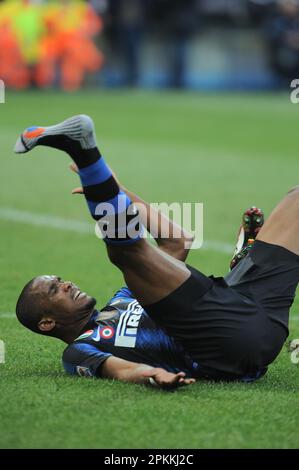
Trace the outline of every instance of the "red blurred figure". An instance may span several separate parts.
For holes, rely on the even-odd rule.
[[[13,19],[15,18],[19,10],[19,8],[24,3],[20,2],[11,2],[3,2],[0,7],[0,78],[5,81],[6,86],[19,89],[27,87],[30,83],[30,74],[24,57],[21,49]]]
[[[100,32],[102,28],[102,22],[90,6],[80,1],[72,2],[64,1],[62,4],[50,5],[45,13],[44,19],[47,29],[47,33],[41,42],[41,55],[40,60],[36,68],[35,79],[38,86],[43,87],[50,86],[54,81],[58,65],[61,73],[60,80],[62,88],[69,91],[78,89],[82,84],[86,72],[96,72],[102,65],[104,60],[103,55],[96,47],[92,40],[93,36]]]
[[[35,83],[40,87],[47,87],[53,85],[58,71],[62,88],[69,91],[78,89],[82,85],[86,72],[96,72],[102,65],[104,60],[103,55],[97,48],[93,42],[93,37],[102,30],[102,21],[90,6],[81,0],[71,1],[58,1],[40,5],[33,4],[27,0],[7,0],[0,5],[0,76],[5,82],[8,87],[19,89],[28,87],[31,83]]]

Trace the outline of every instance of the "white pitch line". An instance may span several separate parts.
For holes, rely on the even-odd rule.
[[[61,217],[50,215],[39,214],[26,211],[23,211],[11,208],[0,207],[0,219],[13,222],[26,224],[41,227],[45,227],[58,230],[67,231],[83,234],[90,234],[94,233],[94,229],[91,223],[84,222],[71,219],[66,219]],[[225,254],[232,254],[235,247],[231,244],[213,240],[205,240],[203,245],[202,250],[210,250]]]
[[[66,219],[61,217],[50,215],[46,215],[28,212],[14,209],[10,208],[5,208],[1,207],[0,210],[0,219],[14,222],[23,223],[36,226],[45,227],[66,231],[70,231],[78,233],[88,234],[92,233],[92,225],[88,223],[70,219]]]
[[[231,255],[234,253],[235,247],[235,246],[231,244],[218,241],[208,240],[204,241],[203,245],[201,249],[204,250],[209,250]]]
[[[16,317],[15,313],[11,312],[0,312],[0,319],[3,318],[16,318]]]

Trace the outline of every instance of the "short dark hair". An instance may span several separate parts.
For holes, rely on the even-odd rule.
[[[16,315],[21,324],[34,332],[42,334],[43,333],[38,327],[38,322],[42,319],[44,312],[41,311],[41,301],[42,297],[41,293],[33,292],[32,288],[34,281],[38,278],[32,278],[24,287],[21,292],[17,301],[16,308]]]

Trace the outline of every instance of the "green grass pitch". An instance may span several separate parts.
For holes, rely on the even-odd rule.
[[[29,156],[14,156],[12,148],[19,132],[29,125],[52,124],[76,113],[88,113],[95,119],[99,144],[108,162],[127,186],[152,202],[195,201],[204,202],[204,237],[220,244],[191,253],[189,262],[207,274],[223,275],[227,272],[230,255],[221,248],[221,243],[233,244],[242,210],[252,204],[262,206],[267,215],[288,189],[299,182],[298,126],[299,120],[299,106],[291,105],[288,95],[204,95],[190,93],[90,92],[67,95],[54,92],[7,93],[6,103],[0,105],[1,164],[0,201],[1,258],[0,338],[6,343],[6,363],[0,365],[0,448],[275,448],[298,448],[299,398],[299,365],[292,364],[286,346],[265,377],[254,384],[213,384],[197,382],[194,386],[182,389],[175,393],[167,393],[131,384],[67,377],[62,368],[60,356],[65,344],[26,331],[10,313],[14,312],[16,297],[26,281],[42,273],[56,274],[71,280],[96,297],[100,307],[122,283],[121,275],[107,260],[103,245],[92,233],[72,232],[70,227],[53,227],[53,216],[63,219],[66,226],[68,220],[90,221],[83,198],[71,195],[70,190],[77,185],[76,176],[68,171],[68,158],[61,153],[44,148],[37,149]],[[298,304],[295,300],[290,323],[290,339],[299,338]]]

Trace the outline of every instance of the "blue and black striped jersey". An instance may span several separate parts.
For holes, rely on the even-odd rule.
[[[170,372],[184,371],[189,376],[199,376],[199,365],[193,361],[178,343],[163,330],[154,323],[137,301],[128,288],[121,288],[101,311],[95,311],[84,332],[71,344],[65,350],[63,354],[63,366],[68,373],[83,376],[101,377],[101,366],[108,357],[112,355],[128,361],[147,364],[154,367],[161,367]]]

